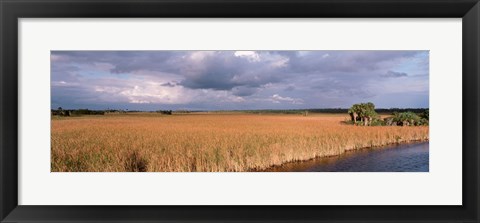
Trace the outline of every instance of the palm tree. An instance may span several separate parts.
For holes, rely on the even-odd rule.
[[[365,126],[370,125],[371,125],[373,118],[377,117],[378,116],[376,112],[375,111],[375,106],[373,103],[370,102],[366,103],[354,104],[348,111],[351,117],[354,124],[356,124],[357,117],[359,117]]]

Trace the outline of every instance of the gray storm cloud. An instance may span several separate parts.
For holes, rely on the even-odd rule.
[[[386,74],[382,75],[382,77],[391,77],[395,78],[400,77],[404,77],[408,76],[408,74],[404,72],[397,72],[388,70]]]
[[[386,106],[390,105],[383,95],[398,93],[398,88],[391,92],[387,86],[393,84],[391,79],[402,77],[403,91],[415,95],[405,99],[397,107],[428,107],[428,75],[412,78],[416,74],[428,74],[428,51],[51,51],[52,107],[58,106],[75,108],[88,107],[94,109],[101,109],[106,106],[140,109],[151,109],[156,107],[181,108],[197,108],[210,110],[221,109],[291,108],[348,107],[350,103],[367,100],[374,101],[377,97]]]

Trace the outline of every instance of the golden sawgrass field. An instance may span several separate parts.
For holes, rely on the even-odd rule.
[[[343,121],[348,120],[348,115],[312,114],[308,116],[279,114],[210,113],[198,114],[185,114],[163,115],[151,113],[71,117],[52,117],[51,136],[51,171],[56,172],[115,172],[138,171],[161,172],[222,171],[253,171],[288,162],[311,159],[316,157],[338,155],[348,150],[421,140],[428,140],[429,134],[428,126],[405,127],[395,126],[356,126],[344,124]]]

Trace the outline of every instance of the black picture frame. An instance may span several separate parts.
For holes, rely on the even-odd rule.
[[[384,222],[479,222],[479,162],[479,106],[480,6],[477,0],[287,0],[120,0],[116,1],[102,0],[0,0],[1,71],[0,80],[1,85],[0,98],[0,180],[0,218],[2,222],[188,222]],[[222,18],[233,17],[284,18],[303,17],[368,18],[462,18],[463,70],[462,78],[463,110],[462,124],[463,132],[463,205],[459,206],[261,206],[41,206],[30,206],[18,205],[18,94],[18,18],[74,18],[76,17],[96,18],[171,17],[203,17]]]

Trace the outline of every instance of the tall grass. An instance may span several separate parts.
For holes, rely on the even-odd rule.
[[[346,115],[313,115],[307,116],[289,115],[217,114],[149,115],[136,115],[132,114],[111,116],[89,116],[70,118],[52,118],[51,139],[51,167],[53,172],[78,171],[98,171],[102,172],[145,171],[159,172],[200,171],[204,172],[217,171],[248,171],[259,170],[287,162],[310,159],[316,157],[336,155],[354,149],[420,140],[428,140],[429,134],[428,126],[410,127],[398,127],[388,126],[368,127],[347,125],[342,123],[347,117]]]

